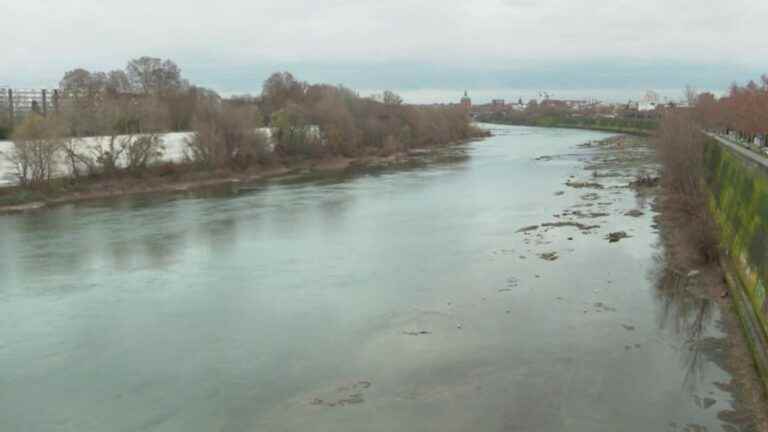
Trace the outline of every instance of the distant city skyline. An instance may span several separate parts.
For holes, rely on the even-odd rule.
[[[639,101],[649,89],[659,94],[662,102],[678,102],[685,99],[683,89],[667,89],[643,88],[641,89],[560,89],[546,90],[550,99],[573,100],[592,100],[609,103],[625,103],[631,101]],[[494,89],[474,89],[468,88],[468,95],[474,105],[491,103],[495,99],[502,99],[507,103],[516,103],[520,98],[525,104],[532,99],[542,99],[538,89],[512,89],[508,88]],[[463,95],[465,90],[451,89],[418,89],[416,90],[406,90],[398,92],[406,103],[424,104],[458,103]],[[365,89],[358,92],[364,96],[378,94],[380,90]],[[702,92],[708,91],[720,95],[720,91],[709,89],[696,89]]]

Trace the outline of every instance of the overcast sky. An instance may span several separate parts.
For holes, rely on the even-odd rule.
[[[225,92],[258,92],[262,81],[272,71],[288,69],[300,78],[313,82],[343,83],[358,89],[397,89],[413,95],[468,88],[479,92],[494,89],[680,89],[688,82],[700,88],[724,88],[729,82],[755,78],[768,71],[768,1],[764,0],[378,0],[120,0],[3,0],[0,4],[0,54],[0,85],[23,86],[54,86],[66,70],[81,67],[96,70],[122,69],[128,59],[144,55],[174,59],[190,81]]]

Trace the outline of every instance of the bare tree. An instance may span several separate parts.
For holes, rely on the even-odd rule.
[[[133,89],[146,94],[162,94],[177,90],[182,87],[184,82],[181,77],[181,70],[173,61],[150,57],[142,57],[130,61],[126,68],[127,77]]]
[[[161,135],[162,127],[167,121],[166,117],[167,112],[156,98],[150,97],[143,98],[127,97],[107,98],[100,108],[97,119],[98,129],[103,131],[96,144],[89,147],[87,160],[92,162],[92,172],[111,175],[123,168],[132,173],[138,173],[159,160],[162,155],[163,145]]]
[[[187,141],[187,156],[193,162],[211,168],[245,168],[256,162],[265,161],[271,154],[268,137],[256,129],[260,123],[261,116],[254,104],[236,104],[226,103],[218,98],[210,98],[199,103],[193,124],[194,134],[192,138]]]
[[[107,75],[106,86],[107,90],[114,94],[127,93],[131,90],[130,82],[127,75],[125,71],[121,70],[112,70]]]
[[[395,93],[389,90],[385,90],[382,95],[382,102],[386,105],[393,106],[397,106],[402,105],[403,101],[401,97]]]
[[[706,187],[704,183],[705,168],[704,163],[704,153],[705,137],[692,117],[693,113],[682,111],[671,111],[663,117],[656,140],[657,152],[663,167],[662,184],[667,192],[663,201],[670,213],[681,219],[680,226],[685,226],[687,230],[692,231],[690,238],[697,242],[700,258],[707,262],[714,262],[718,256],[718,241],[714,222],[708,210]]]
[[[16,176],[21,185],[37,187],[47,184],[55,173],[55,169],[61,149],[63,131],[60,120],[54,117],[45,118],[36,114],[30,114],[24,120],[14,131],[12,136],[13,146],[9,152],[5,153],[0,152],[14,167]]]
[[[66,72],[59,84],[61,90],[71,95],[75,98],[87,97],[92,95],[100,90],[100,83],[91,72],[81,68],[79,68]]]
[[[302,102],[308,87],[306,83],[298,81],[293,75],[288,72],[279,72],[271,75],[263,84],[262,97],[266,115],[270,117],[273,113],[282,109],[290,102],[297,104]]]
[[[272,114],[271,124],[276,142],[276,151],[281,154],[287,156],[314,157],[320,157],[324,152],[321,138],[308,122],[309,118],[308,114],[302,106],[290,102],[286,107]]]
[[[696,89],[692,86],[691,85],[687,85],[685,89],[684,93],[687,103],[689,107],[693,107],[695,106],[698,99],[698,93]]]

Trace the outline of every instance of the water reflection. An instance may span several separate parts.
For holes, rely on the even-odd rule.
[[[717,359],[712,357],[719,352],[722,344],[719,339],[710,336],[713,322],[716,316],[716,304],[705,294],[697,292],[696,279],[688,276],[684,273],[671,267],[662,253],[655,255],[651,277],[655,284],[655,294],[658,305],[658,319],[660,328],[669,329],[682,338],[681,360],[685,367],[686,372],[683,379],[683,386],[690,392],[694,392],[705,376],[705,367],[707,363]]]
[[[212,251],[225,250],[236,245],[239,239],[238,231],[239,221],[233,216],[228,216],[200,224],[199,233],[206,241]]]

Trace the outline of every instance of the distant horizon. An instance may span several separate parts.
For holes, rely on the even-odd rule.
[[[313,84],[343,85],[365,96],[390,90],[400,94],[407,103],[422,104],[458,102],[466,89],[475,103],[486,103],[494,99],[516,100],[521,98],[526,102],[544,92],[554,99],[591,99],[612,103],[639,100],[649,89],[672,101],[682,100],[685,87],[689,85],[701,92],[707,91],[717,94],[725,94],[730,84],[757,80],[764,72],[757,68],[728,64],[632,62],[628,61],[549,64],[530,64],[514,69],[487,70],[477,66],[473,68],[439,67],[427,64],[367,64],[340,66],[317,64],[280,64],[240,66],[190,64],[168,57],[179,65],[183,75],[191,84],[211,89],[226,97],[238,95],[260,95],[262,82],[273,72],[289,71],[298,79]],[[0,69],[0,87],[23,88],[56,88],[65,72],[80,67],[94,72],[121,69],[124,64],[70,66],[44,80],[12,79],[3,76]]]
[[[649,90],[657,93],[663,102],[679,102],[685,99],[684,88],[639,88],[635,89],[617,88],[562,89],[552,88],[435,88],[397,89],[398,88],[360,89],[349,87],[363,97],[375,96],[386,90],[392,91],[401,96],[405,103],[418,105],[458,103],[466,91],[473,104],[478,105],[490,103],[495,99],[501,99],[508,103],[514,103],[520,100],[526,103],[533,99],[539,100],[544,98],[544,93],[548,99],[595,101],[609,103],[623,103],[640,100]],[[261,92],[261,88],[253,91],[241,91],[217,92],[221,97],[228,98],[242,96],[258,96]],[[13,86],[0,83],[0,88],[25,89],[33,89],[42,88],[55,89],[58,85],[40,86]],[[724,91],[712,89],[695,89],[699,92],[709,92],[721,97]]]
[[[474,89],[470,88],[464,89],[456,89],[419,89],[393,90],[401,96],[406,103],[415,104],[441,104],[458,103],[466,90],[474,105],[491,103],[495,99],[501,99],[508,103],[514,103],[521,99],[525,104],[533,99],[542,99],[545,92],[549,99],[596,101],[610,103],[623,103],[640,100],[649,90],[658,94],[663,102],[679,102],[685,99],[684,88],[665,89],[655,88],[629,89],[614,89],[610,88],[600,89],[524,89],[506,88],[490,89],[486,88]],[[358,91],[363,97],[380,93],[385,89],[379,90],[366,89]],[[720,96],[721,92],[709,89],[696,89],[700,92],[710,92]]]
[[[1,30],[9,44],[0,63],[0,83],[16,87],[55,87],[66,72],[80,67],[92,71],[123,69],[129,60],[145,56],[174,60],[191,83],[225,94],[260,93],[262,83],[273,72],[290,71],[297,79],[311,83],[343,84],[362,93],[370,89],[389,89],[402,93],[417,103],[444,102],[455,100],[432,90],[473,90],[483,94],[492,89],[517,89],[587,95],[586,90],[604,94],[617,102],[646,89],[683,89],[686,85],[723,92],[734,82],[742,84],[768,72],[763,35],[768,9],[765,0],[745,0],[701,5],[691,0],[675,1],[618,2],[606,0],[584,0],[577,4],[570,0],[479,0],[472,2],[392,0],[388,2],[283,0],[279,2],[224,0],[212,8],[204,4],[179,0],[134,0],[129,7],[114,0],[76,0],[74,4],[33,0],[2,2],[0,15],[8,18]]]

